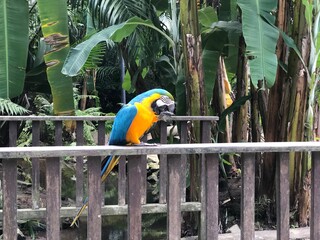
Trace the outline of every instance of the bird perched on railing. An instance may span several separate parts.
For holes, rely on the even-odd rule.
[[[152,89],[135,97],[127,104],[123,106],[117,114],[114,121],[109,141],[109,145],[148,145],[145,143],[141,143],[140,140],[145,133],[159,120],[164,119],[168,116],[174,115],[175,104],[173,96],[167,91],[163,89]],[[104,182],[110,172],[119,161],[120,156],[110,156],[102,162],[101,178],[101,182]],[[72,227],[88,204],[88,200],[85,200],[84,204],[81,208],[71,224]]]

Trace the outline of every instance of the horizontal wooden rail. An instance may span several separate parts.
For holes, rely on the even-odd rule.
[[[0,121],[24,121],[28,120],[37,121],[64,121],[68,120],[81,121],[110,121],[114,120],[115,116],[35,116],[31,115],[29,116],[0,116]],[[169,121],[171,120],[174,121],[215,121],[219,120],[219,117],[215,116],[169,116],[165,119]]]
[[[159,154],[198,154],[221,153],[231,153],[235,152],[239,153],[250,152],[291,152],[320,151],[320,142],[261,142],[257,143],[214,143],[192,144],[178,144],[150,145],[146,147],[138,146],[68,146],[60,146],[38,147],[4,147],[0,148],[0,158],[12,158],[35,157],[45,157],[49,156],[53,157],[74,156],[96,156],[119,155],[136,155]]]
[[[23,209],[17,209],[17,217],[19,220],[42,219],[46,219],[46,208],[30,209],[32,208],[25,208]],[[128,205],[118,206],[120,205],[106,205],[101,208],[101,212],[103,216],[118,216],[122,215],[124,216],[128,214]],[[146,214],[167,213],[167,204],[149,203],[141,206],[141,213]],[[199,212],[201,209],[201,202],[185,202],[181,204],[181,212]],[[65,218],[69,217],[72,218],[76,215],[79,209],[78,207],[60,207],[60,217]],[[85,217],[88,216],[88,211],[86,208],[81,215]],[[0,210],[0,220],[3,216],[3,212],[4,211]]]

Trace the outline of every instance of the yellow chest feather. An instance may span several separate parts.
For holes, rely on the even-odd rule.
[[[146,107],[146,106],[140,103],[134,103],[137,108],[137,113],[130,126],[127,133],[126,137],[126,141],[133,144],[140,144],[140,138],[145,134],[143,133],[147,132],[158,119],[150,107]]]

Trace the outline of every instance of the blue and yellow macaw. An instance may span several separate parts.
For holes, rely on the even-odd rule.
[[[158,120],[166,116],[172,116],[175,108],[175,104],[173,96],[167,91],[163,89],[153,89],[139,95],[134,98],[127,104],[123,106],[117,114],[114,121],[109,141],[109,145],[141,145],[140,139]],[[104,182],[110,172],[118,163],[120,156],[111,156],[105,159],[107,160],[102,162],[101,178],[101,182]],[[88,204],[87,200],[85,200],[84,204],[72,222],[71,226],[74,224]]]

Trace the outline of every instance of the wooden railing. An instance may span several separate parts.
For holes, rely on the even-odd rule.
[[[84,142],[81,137],[83,117],[73,117],[77,122],[77,142],[80,146],[62,146],[62,121],[71,118],[59,117],[32,117],[33,125],[33,147],[15,147],[17,135],[17,123],[21,121],[30,120],[30,117],[0,117],[0,121],[6,120],[10,122],[10,147],[0,147],[0,158],[3,164],[3,209],[0,213],[3,219],[3,233],[4,239],[16,239],[17,231],[17,219],[34,219],[45,218],[47,227],[47,239],[59,239],[60,233],[60,218],[67,217],[74,217],[79,207],[61,207],[60,189],[61,185],[60,168],[60,157],[75,156],[77,160],[76,206],[82,205],[83,195],[83,157],[87,155],[88,177],[88,190],[89,206],[84,215],[88,217],[87,226],[87,239],[101,239],[101,216],[110,215],[128,215],[128,239],[141,239],[141,214],[167,213],[167,239],[181,239],[181,211],[200,212],[201,216],[200,239],[218,239],[219,225],[219,195],[218,182],[220,153],[242,153],[241,159],[242,163],[241,173],[242,177],[241,204],[241,240],[255,239],[254,217],[255,203],[255,153],[266,152],[280,152],[281,156],[276,168],[277,239],[289,239],[289,152],[302,151],[312,151],[312,166],[310,238],[314,240],[320,239],[320,188],[315,186],[320,185],[320,143],[314,142],[250,143],[211,143],[211,124],[217,118],[185,117],[175,117],[174,120],[181,121],[180,144],[166,144],[166,124],[161,122],[161,145],[143,147],[137,146],[104,146],[104,122],[110,118],[88,118],[84,119],[98,121],[99,130],[98,141],[102,146],[81,146]],[[123,157],[119,164],[118,205],[101,205],[100,158],[109,155],[115,155],[128,156],[127,165],[128,173],[126,176],[125,167],[126,162]],[[33,177],[32,195],[33,203],[33,209],[17,209],[17,158],[32,157]],[[186,202],[186,159],[187,154],[199,154],[204,157],[200,158],[201,163],[201,202]],[[146,203],[146,158],[147,154],[160,154],[160,196],[159,203]],[[35,146],[39,143],[39,121],[54,120],[56,124],[56,146],[44,147]],[[39,208],[39,158],[46,158],[46,208]],[[201,144],[187,144],[187,120],[200,121],[202,126]],[[128,198],[126,199],[126,185]]]

